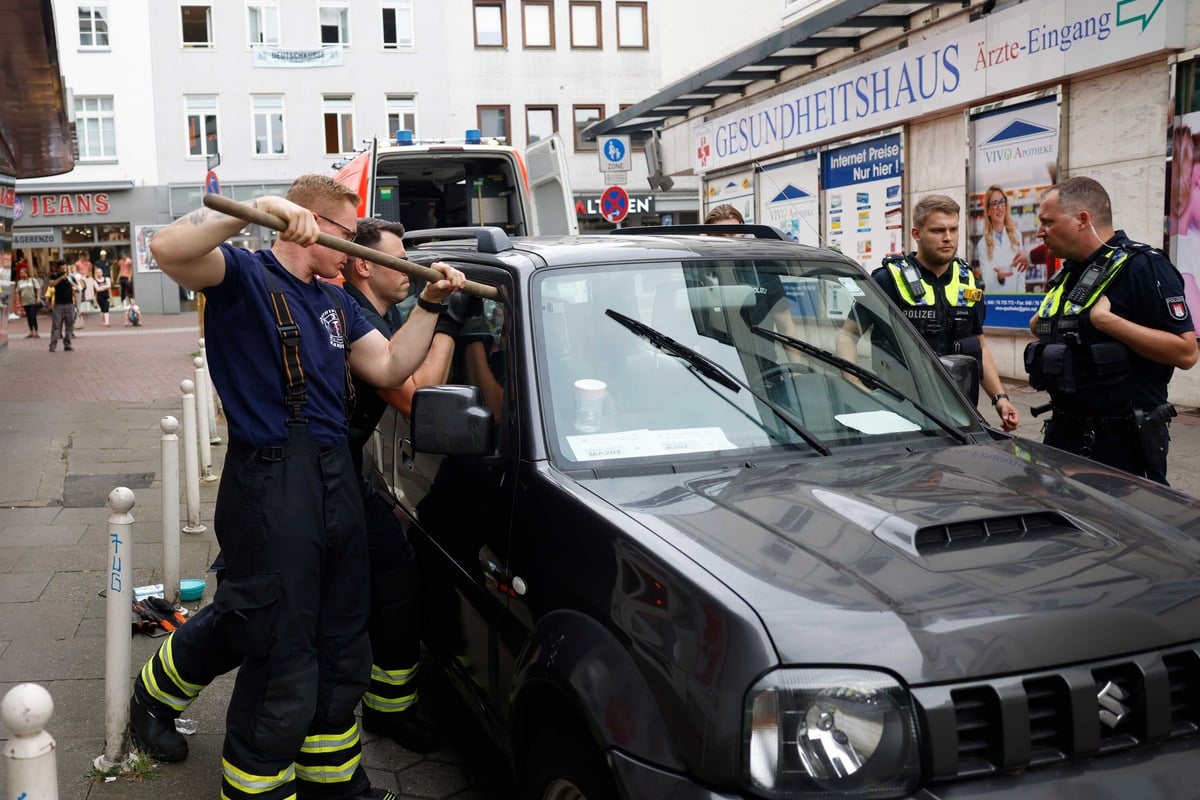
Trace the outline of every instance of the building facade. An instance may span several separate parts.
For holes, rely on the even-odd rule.
[[[1003,375],[1025,377],[1021,354],[1030,338],[1027,323],[1055,266],[1036,237],[1038,197],[1061,176],[1088,175],[1105,184],[1113,200],[1114,224],[1134,238],[1165,249],[1183,273],[1194,318],[1200,311],[1200,198],[1188,214],[1200,132],[1200,3],[1175,0],[1152,3],[1024,0],[955,3],[854,0],[820,3],[795,0],[777,31],[680,77],[589,132],[657,130],[663,145],[662,161],[668,174],[700,176],[704,205],[731,201],[750,219],[779,226],[806,243],[834,247],[872,268],[886,255],[912,249],[910,210],[923,195],[937,192],[956,198],[963,208],[960,256],[976,264],[987,287],[989,340]],[[1200,371],[1178,372],[1170,388],[1174,402],[1200,406]],[[1024,274],[1011,269],[1012,253],[1019,248],[1032,264]]]
[[[374,138],[390,139],[397,129],[412,130],[418,139],[462,139],[469,128],[520,146],[556,131],[565,139],[581,230],[611,229],[595,201],[612,179],[623,179],[632,199],[628,224],[697,221],[697,181],[680,179],[671,190],[649,188],[644,154],[635,151],[628,174],[604,177],[595,143],[577,137],[578,130],[618,111],[662,84],[662,43],[671,36],[660,2],[548,0],[204,0],[55,2],[55,17],[64,81],[71,93],[79,154],[75,169],[63,176],[17,181],[13,244],[40,270],[53,258],[72,260],[82,253],[113,260],[127,252],[135,259],[135,292],[143,311],[173,313],[187,306],[188,298],[157,270],[145,244],[155,229],[199,206],[212,172],[221,193],[238,201],[284,190],[296,174],[328,172]],[[237,241],[253,248],[270,244],[269,232],[247,227]]]

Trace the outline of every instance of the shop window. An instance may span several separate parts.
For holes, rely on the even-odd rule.
[[[502,106],[477,106],[477,113],[478,126],[483,137],[497,137],[506,142],[511,141],[509,128],[510,106],[504,105]]]
[[[619,49],[647,49],[648,45],[647,4],[643,2],[618,2],[616,6],[617,14],[617,43]]]
[[[207,5],[181,5],[182,43],[185,48],[209,48],[213,47],[212,35],[211,6]]]
[[[217,110],[217,99],[215,95],[195,95],[186,97],[186,120],[189,157],[208,157],[219,154],[219,144]]]
[[[324,45],[339,45],[343,47],[350,47],[349,3],[345,2],[321,2],[319,6],[319,18],[321,42]]]
[[[74,244],[91,243],[95,241],[95,227],[88,225],[63,225],[60,230],[62,242],[65,244]]]
[[[259,155],[282,155],[286,153],[284,134],[284,99],[282,95],[252,95],[254,138],[254,154]]]
[[[414,25],[412,0],[383,0],[382,9],[382,20],[383,48],[388,49],[410,49],[414,47]]]
[[[99,49],[104,50],[109,48],[109,36],[107,19],[108,11],[106,3],[90,3],[77,5],[79,38],[79,45],[81,49]]]
[[[387,117],[387,131],[390,139],[394,140],[397,130],[409,130],[417,137],[417,117],[415,97],[411,95],[387,95],[385,102]]]
[[[249,41],[250,46],[278,46],[280,42],[279,15],[279,10],[277,2],[252,2],[247,5]]]
[[[571,2],[569,6],[571,35],[571,48],[576,49],[598,49],[602,47],[602,42],[600,8],[600,2]]]
[[[111,160],[116,158],[115,129],[115,119],[113,111],[113,100],[112,96],[98,97],[75,96],[75,129],[79,161]]]
[[[353,119],[353,101],[351,96],[324,96],[322,105],[325,146],[325,154],[330,155],[350,154],[354,152]]]
[[[553,3],[542,0],[523,0],[522,5],[522,30],[524,47],[528,49],[553,49],[555,44]]]
[[[557,113],[557,106],[527,106],[526,114],[527,143],[532,143],[552,134],[558,130]]]
[[[475,48],[488,48],[493,47],[502,48],[506,46],[506,32],[504,2],[493,0],[475,0],[474,7]]]
[[[581,131],[601,119],[604,114],[604,106],[577,105],[573,107],[574,127],[574,143],[576,151],[594,151],[598,148],[595,140],[585,141],[580,136]]]

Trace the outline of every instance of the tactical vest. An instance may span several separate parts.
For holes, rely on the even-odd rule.
[[[1133,251],[1151,248],[1135,244],[1116,248],[1104,247],[1105,252],[1085,266],[1078,280],[1069,292],[1063,289],[1068,270],[1064,269],[1052,278],[1037,313],[1033,331],[1039,340],[1026,346],[1024,357],[1032,388],[1062,395],[1082,394],[1117,385],[1129,377],[1131,367],[1128,350],[1124,344],[1101,334],[1089,323],[1085,312],[1092,307],[1127,263]]]
[[[964,354],[982,359],[981,347],[978,336],[972,333],[973,306],[983,300],[983,292],[977,287],[974,274],[960,258],[950,263],[951,279],[940,290],[922,276],[919,265],[909,256],[889,256],[882,261],[892,278],[901,300],[901,311],[920,334],[939,355]]]

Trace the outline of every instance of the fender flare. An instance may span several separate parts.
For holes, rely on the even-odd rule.
[[[518,771],[524,766],[530,744],[547,712],[562,717],[564,708],[549,709],[544,706],[548,691],[567,706],[566,711],[584,723],[587,731],[602,751],[614,747],[668,770],[685,771],[685,766],[670,746],[673,737],[659,703],[625,647],[612,632],[584,613],[563,609],[542,617],[520,653],[514,673],[510,709],[512,756]]]

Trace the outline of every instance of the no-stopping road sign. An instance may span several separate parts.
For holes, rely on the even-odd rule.
[[[609,186],[601,196],[600,207],[601,215],[608,221],[614,223],[620,222],[626,217],[630,206],[628,194],[622,186]]]

